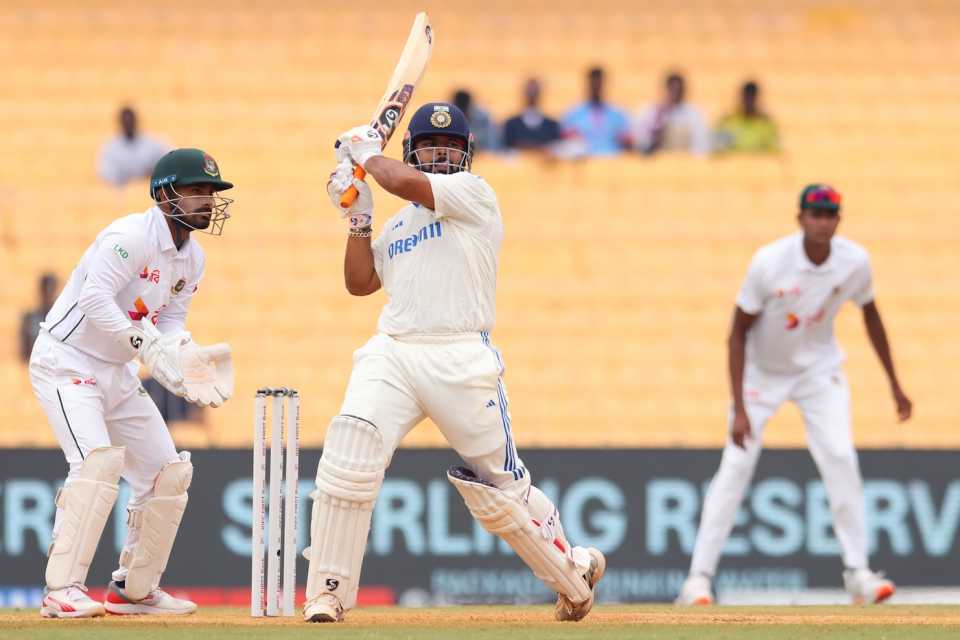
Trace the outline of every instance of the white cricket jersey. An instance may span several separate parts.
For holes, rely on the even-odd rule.
[[[862,307],[874,299],[871,267],[867,250],[844,237],[833,236],[829,258],[818,267],[810,261],[803,247],[803,233],[796,233],[760,248],[752,260],[744,283],[737,298],[737,306],[747,313],[759,316],[747,333],[746,350],[747,363],[769,372],[780,374],[801,374],[813,369],[830,368],[842,363],[844,356],[833,334],[834,319],[845,300],[851,300]]]
[[[390,335],[430,334],[491,331],[495,320],[495,295],[498,258],[503,235],[502,219],[493,189],[481,178],[470,173],[462,172],[449,175],[425,173],[431,182],[436,210],[410,203],[387,222],[381,234],[372,245],[376,271],[389,300],[379,317],[378,330]]]
[[[124,363],[131,360],[130,348],[118,341],[118,334],[147,316],[164,333],[184,329],[189,304],[204,271],[204,252],[192,236],[178,252],[163,213],[155,206],[145,212],[121,217],[104,229],[86,251],[40,328],[55,339],[93,357],[112,363]]]

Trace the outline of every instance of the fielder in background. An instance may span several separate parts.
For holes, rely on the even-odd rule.
[[[153,377],[171,391],[201,406],[218,407],[233,394],[233,377],[229,344],[199,347],[184,328],[188,309],[204,271],[204,253],[190,232],[201,230],[219,236],[231,201],[216,193],[234,186],[222,179],[214,158],[197,149],[178,149],[162,157],[153,170],[150,193],[155,205],[144,212],[121,217],[105,228],[88,248],[44,322],[30,358],[30,379],[69,465],[68,477],[56,500],[57,510],[46,572],[46,588],[40,613],[45,617],[88,617],[115,614],[188,614],[197,609],[195,603],[174,598],[158,588],[185,508],[193,469],[188,452],[177,453],[164,420],[138,380],[136,356]],[[86,594],[86,574],[118,493],[121,476],[131,485],[127,539],[103,605]]]
[[[451,103],[428,103],[413,114],[403,142],[404,163],[382,156],[380,134],[368,125],[355,128],[339,137],[338,164],[327,189],[338,210],[342,194],[353,184],[360,195],[344,214],[350,226],[345,255],[345,283],[351,295],[368,295],[383,287],[389,297],[378,322],[378,333],[354,354],[354,364],[342,408],[328,427],[313,496],[309,574],[303,618],[313,622],[338,622],[355,604],[373,506],[392,455],[404,436],[426,417],[430,417],[466,464],[446,472],[474,517],[490,532],[502,537],[543,582],[558,594],[556,619],[581,620],[592,608],[596,586],[605,571],[605,559],[599,550],[573,546],[565,536],[556,507],[535,487],[514,446],[501,356],[488,335],[494,324],[497,263],[504,230],[494,190],[470,170],[474,144],[465,115]],[[353,163],[359,164],[387,191],[411,202],[387,221],[380,236],[371,243],[373,206],[369,185],[352,177]]]
[[[840,194],[828,185],[812,184],[801,191],[798,220],[802,231],[762,247],[753,258],[736,303],[729,342],[729,367],[732,395],[731,432],[718,471],[707,491],[689,575],[676,602],[680,604],[712,604],[711,582],[760,453],[764,426],[784,401],[793,401],[803,414],[811,453],[822,477],[829,500],[835,532],[842,548],[844,585],[855,603],[879,603],[894,594],[894,584],[868,568],[863,488],[857,457],[852,441],[849,388],[842,367],[844,356],[833,334],[833,320],[847,299],[861,307],[868,336],[887,374],[900,421],[910,418],[912,405],[898,383],[884,326],[875,302],[871,268],[867,250],[835,233],[840,220]]]

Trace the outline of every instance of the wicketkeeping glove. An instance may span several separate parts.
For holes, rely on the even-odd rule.
[[[145,317],[140,319],[140,327],[132,326],[119,336],[120,341],[131,349],[131,355],[137,355],[152,377],[170,392],[182,397],[184,394],[182,373],[179,364],[179,354],[180,346],[190,341],[190,333],[180,332],[162,335],[149,319]]]
[[[183,375],[183,396],[189,401],[202,407],[219,407],[232,396],[234,389],[234,376],[230,346],[226,342],[203,347],[190,340],[179,348],[179,365]]]

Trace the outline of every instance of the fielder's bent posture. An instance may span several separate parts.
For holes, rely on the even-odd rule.
[[[360,191],[357,201],[344,213],[351,222],[345,257],[345,282],[351,295],[368,295],[383,287],[389,298],[379,318],[378,333],[354,354],[354,366],[340,412],[329,425],[317,474],[312,517],[310,559],[304,619],[313,622],[338,622],[355,604],[373,506],[392,455],[404,436],[428,415],[466,464],[449,469],[447,475],[473,516],[489,531],[501,536],[542,581],[558,594],[557,620],[580,620],[591,610],[596,585],[605,571],[605,558],[598,550],[572,546],[565,536],[556,507],[535,487],[514,446],[501,356],[488,335],[494,323],[497,264],[503,232],[501,216],[493,189],[470,171],[473,144],[466,117],[455,105],[429,102],[413,115],[404,140],[404,163],[383,157],[379,132],[367,126],[354,128],[339,138],[338,164],[327,189],[338,210],[341,196],[352,184]],[[381,235],[371,244],[372,200],[368,185],[352,178],[352,161],[362,166],[385,190],[412,202],[388,220]]]
[[[785,401],[793,401],[803,413],[810,449],[824,482],[843,555],[845,588],[857,604],[883,601],[895,592],[893,583],[868,568],[864,499],[857,455],[852,442],[849,389],[842,367],[843,355],[833,335],[833,319],[847,299],[861,306],[867,333],[888,377],[900,421],[910,418],[912,406],[897,380],[883,323],[875,303],[871,269],[866,249],[834,233],[839,223],[840,194],[825,184],[812,184],[801,192],[798,221],[803,231],[762,247],[754,256],[737,299],[729,342],[729,367],[733,400],[730,438],[724,450],[720,466],[706,493],[690,571],[677,602],[681,604],[712,604],[711,580],[761,451],[762,432],[767,421]]]
[[[233,379],[228,344],[199,347],[185,330],[186,313],[204,270],[204,253],[190,232],[202,229],[219,236],[231,201],[216,194],[234,185],[223,180],[214,159],[198,149],[178,149],[162,157],[153,171],[150,193],[155,205],[143,213],[127,215],[108,225],[88,248],[44,322],[32,352],[29,369],[32,385],[70,466],[67,479],[56,500],[57,510],[46,572],[46,591],[41,610],[43,617],[92,617],[106,614],[188,614],[197,609],[193,602],[174,598],[158,588],[185,508],[193,469],[188,452],[178,454],[160,413],[139,382],[137,356],[153,377],[171,391],[201,406],[219,406],[232,395]],[[85,579],[97,545],[117,497],[120,476],[131,485],[127,538],[103,605],[86,594]]]

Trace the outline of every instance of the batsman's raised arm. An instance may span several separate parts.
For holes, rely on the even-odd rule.
[[[406,163],[382,155],[382,138],[375,128],[367,126],[358,126],[340,136],[338,150],[338,162],[350,160],[363,167],[366,172],[374,177],[378,184],[390,193],[405,200],[420,204],[430,209],[434,209],[434,197],[430,181],[425,174]]]
[[[349,228],[344,263],[344,272],[345,286],[350,294],[358,296],[369,295],[380,289],[381,284],[377,273],[372,245],[373,200],[369,186],[362,180],[353,178],[353,165],[348,160],[340,163],[331,175],[327,185],[328,194],[333,205],[348,222]],[[343,194],[351,185],[358,189],[358,196],[348,209],[343,209],[340,204]]]

